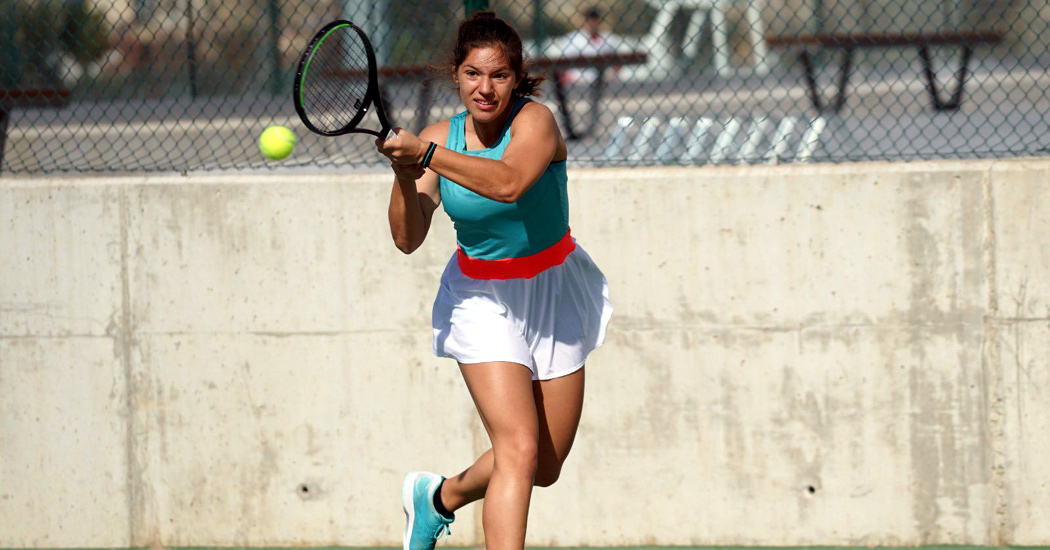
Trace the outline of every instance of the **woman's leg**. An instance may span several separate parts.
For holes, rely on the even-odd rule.
[[[584,369],[582,368],[572,374],[550,380],[532,382],[534,400],[536,404],[539,428],[538,455],[538,465],[534,485],[547,487],[556,481],[574,440],[581,416],[584,394]],[[452,511],[484,497],[492,472],[494,452],[490,449],[481,455],[474,464],[458,475],[448,479],[442,484],[441,495],[444,505]]]
[[[541,487],[549,487],[559,478],[562,466],[567,458],[577,432],[582,412],[584,396],[584,368],[571,374],[551,380],[534,382],[534,394],[537,405],[540,426],[539,463],[534,485]]]
[[[477,364],[461,365],[461,371],[492,444],[492,460],[491,471],[485,494],[482,517],[487,550],[521,550],[524,546],[528,509],[538,458],[538,418],[532,390],[531,372],[520,364],[504,362],[491,362]]]

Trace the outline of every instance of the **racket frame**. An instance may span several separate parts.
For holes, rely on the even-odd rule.
[[[300,59],[293,87],[293,102],[300,119],[311,132],[326,136],[337,136],[352,133],[364,133],[390,140],[396,136],[386,115],[378,85],[377,64],[373,48],[365,32],[351,21],[345,20],[335,20],[325,25],[314,35]],[[348,27],[358,34],[364,46],[368,67],[368,88],[361,106],[351,121],[341,128],[333,131],[326,131],[316,127],[310,120],[301,102],[301,83],[318,46],[333,32],[339,27]],[[366,128],[359,128],[358,126],[373,104],[382,129],[377,131]]]

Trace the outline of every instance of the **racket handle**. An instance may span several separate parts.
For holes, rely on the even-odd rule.
[[[396,133],[393,129],[389,129],[384,139],[387,141],[392,140],[397,138],[397,134]]]

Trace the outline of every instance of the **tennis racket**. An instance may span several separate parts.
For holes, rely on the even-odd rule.
[[[350,21],[338,20],[325,25],[311,40],[300,60],[293,88],[293,100],[298,115],[309,130],[323,136],[336,136],[351,133],[366,133],[389,140],[396,136],[384,111],[378,85],[376,61],[374,51],[364,31]],[[380,125],[379,131],[359,126],[373,105]]]

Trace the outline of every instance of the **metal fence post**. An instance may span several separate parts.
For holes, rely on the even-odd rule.
[[[281,64],[280,39],[280,29],[279,25],[280,9],[276,0],[269,0],[268,5],[268,10],[271,45],[270,43],[272,68],[271,79],[271,91],[274,95],[278,95],[282,94],[283,78]]]
[[[2,6],[5,13],[10,13],[11,17],[4,17],[0,22],[0,88],[12,88],[17,86],[21,80],[22,72],[24,68],[24,60],[15,39],[19,29],[19,20],[25,17],[20,12],[20,8],[13,1],[0,1],[0,6]]]
[[[473,14],[480,11],[484,11],[489,9],[489,2],[486,0],[464,0],[465,16],[468,17]]]
[[[548,36],[544,19],[543,4],[542,0],[533,0],[534,15],[533,26],[534,40],[537,52],[543,52],[545,48]]]
[[[198,94],[198,89],[196,43],[194,24],[195,15],[194,12],[193,0],[186,0],[185,7],[185,17],[187,22],[186,33],[186,51],[189,83],[191,99],[196,99]]]

